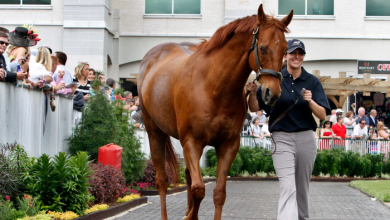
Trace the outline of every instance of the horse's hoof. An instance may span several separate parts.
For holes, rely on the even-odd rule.
[[[181,219],[183,220],[188,220],[190,219],[186,216]]]

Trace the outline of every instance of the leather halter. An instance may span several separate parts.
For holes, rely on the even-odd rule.
[[[277,72],[273,70],[269,69],[262,69],[259,59],[258,53],[258,49],[257,44],[258,46],[258,39],[257,41],[259,30],[259,24],[253,31],[253,37],[251,46],[248,52],[248,59],[250,54],[254,49],[256,63],[258,69],[256,75],[256,80],[259,81],[260,75],[263,74],[269,74],[279,79],[281,84],[283,80],[282,72]]]

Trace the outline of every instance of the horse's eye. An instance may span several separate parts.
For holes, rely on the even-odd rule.
[[[262,54],[266,54],[267,52],[265,47],[264,46],[260,46],[260,51]]]

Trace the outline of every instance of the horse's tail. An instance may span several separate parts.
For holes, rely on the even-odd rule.
[[[170,170],[172,174],[173,179],[173,183],[179,183],[180,171],[180,167],[178,162],[177,157],[172,144],[171,139],[172,138],[168,137],[166,143],[166,161]]]

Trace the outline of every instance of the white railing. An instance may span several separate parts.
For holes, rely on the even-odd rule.
[[[317,150],[328,150],[336,148],[341,148],[345,150],[345,151],[350,150],[359,153],[360,155],[369,154],[379,154],[383,153],[387,159],[389,158],[390,150],[390,140],[376,139],[369,139],[365,141],[357,139],[341,139],[343,140],[336,139],[320,138],[316,138]],[[271,138],[257,139],[257,143],[252,136],[241,136],[241,146],[248,146],[252,148],[256,146],[258,147],[262,147],[270,151],[271,151]]]
[[[15,86],[9,83],[0,83],[0,143],[10,143],[17,142],[24,146],[27,152],[31,156],[39,156],[44,153],[51,155],[51,156],[67,150],[67,144],[65,140],[68,136],[72,134],[72,125],[73,99],[56,96],[56,108],[55,113],[51,111],[49,102],[48,101],[47,116],[45,117],[46,107],[45,100],[46,96],[42,90],[30,90]]]

